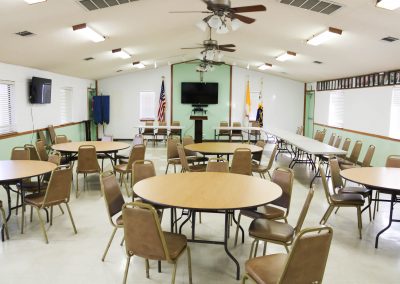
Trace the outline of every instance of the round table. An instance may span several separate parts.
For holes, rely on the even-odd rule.
[[[236,149],[240,148],[244,148],[249,149],[252,153],[259,152],[263,150],[261,147],[250,144],[239,143],[219,142],[205,142],[201,143],[191,144],[184,146],[185,149],[200,153],[206,155],[230,155],[234,153]]]
[[[250,176],[227,173],[202,172],[198,173],[190,173],[163,175],[150,178],[141,181],[134,185],[133,191],[140,197],[152,203],[169,207],[190,209],[194,211],[204,211],[221,210],[225,211],[225,220],[224,241],[220,242],[194,239],[194,233],[195,217],[192,221],[192,237],[191,241],[204,243],[223,244],[226,252],[231,259],[235,262],[237,269],[237,278],[239,281],[240,271],[240,267],[238,262],[228,250],[227,243],[229,228],[229,211],[262,205],[270,202],[280,197],[282,191],[280,187],[276,184],[266,180]]]
[[[391,226],[392,222],[400,222],[398,219],[393,219],[393,207],[396,202],[396,197],[400,192],[400,168],[378,167],[364,167],[360,168],[355,168],[343,170],[340,173],[343,178],[350,181],[361,184],[384,193],[391,194],[391,200],[378,200],[381,201],[391,202],[390,208],[389,221],[388,227],[386,227],[377,234],[375,242],[375,249],[378,245],[379,236]]]

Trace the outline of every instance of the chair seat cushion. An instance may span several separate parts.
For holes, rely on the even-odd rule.
[[[116,220],[116,224],[119,226],[123,226],[123,219],[121,214]]]
[[[345,193],[341,194],[335,194],[331,195],[331,198],[333,202],[337,204],[348,205],[363,205],[364,203],[364,199],[362,195],[361,194],[349,193],[343,194]]]
[[[171,164],[180,165],[181,163],[179,158],[170,158],[172,159],[168,159],[168,164]]]
[[[240,211],[241,214],[254,219],[260,218],[265,219],[274,219],[283,218],[285,214],[285,211],[279,208],[273,206],[267,205],[263,206],[260,206],[254,210],[246,209]]]
[[[245,269],[249,276],[254,279],[256,283],[263,284],[276,284],[281,276],[283,272],[287,258],[287,254],[272,254],[267,256],[257,257],[246,261],[245,265]]]
[[[189,166],[190,170],[190,171],[195,172],[205,172],[206,170],[206,166],[208,165],[204,164],[199,164],[197,165],[191,165]]]
[[[285,243],[291,242],[294,234],[294,228],[288,224],[270,220],[262,219],[257,219],[252,221],[249,228],[249,235],[256,238],[274,241]]]
[[[268,169],[268,167],[264,165],[256,164],[252,164],[252,172],[263,173],[265,173]]]
[[[370,188],[360,187],[347,187],[339,189],[339,193],[343,193],[347,194],[356,193],[363,195],[364,197],[370,194],[372,190]]]
[[[181,234],[176,234],[168,232],[163,232],[171,259],[174,260],[180,255],[182,251],[186,248],[187,244],[187,237]]]
[[[119,165],[114,165],[114,169],[118,172],[126,172],[130,171],[128,169],[128,165],[126,164],[117,164]]]
[[[39,188],[39,184],[37,181],[27,180],[23,180],[22,183],[17,183],[17,188],[20,190],[22,190],[30,192],[38,192],[44,190],[46,190],[48,183],[46,182],[41,182],[40,185],[40,190]]]

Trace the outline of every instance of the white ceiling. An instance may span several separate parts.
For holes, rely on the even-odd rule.
[[[90,12],[85,9],[75,0],[48,0],[42,4],[28,5],[22,0],[0,0],[0,62],[21,65],[78,77],[96,79],[112,76],[126,72],[134,72],[131,62],[142,61],[150,68],[154,68],[154,60],[160,66],[196,58],[198,52],[194,50],[181,50],[180,47],[191,47],[207,38],[207,34],[200,31],[195,25],[205,14],[172,14],[167,11],[192,10],[205,10],[205,4],[199,0],[143,0]],[[249,25],[244,24],[239,30],[222,35],[212,35],[221,44],[234,43],[237,47],[237,52],[225,54],[225,62],[245,67],[249,64],[252,70],[264,62],[274,64],[273,70],[267,72],[305,82],[337,78],[388,70],[400,69],[400,41],[389,43],[379,40],[384,37],[389,36],[400,38],[400,9],[393,11],[376,8],[374,0],[335,0],[344,7],[330,15],[326,15],[282,4],[277,0],[232,0],[232,6],[244,6],[258,4],[264,4],[267,8],[267,12],[245,13],[244,15],[256,18],[256,22]],[[342,29],[343,33],[341,37],[318,47],[306,45],[304,41],[330,26]],[[72,30],[72,25],[86,23],[107,37],[105,41],[98,43],[88,41]],[[281,63],[273,59],[285,51],[293,51],[297,53],[295,60]],[[132,59],[119,59],[112,55],[111,49],[122,48],[134,55]],[[24,30],[31,31],[37,35],[23,38],[14,34]],[[93,61],[83,61],[87,57],[95,57]],[[323,61],[321,65],[313,64],[314,60]]]

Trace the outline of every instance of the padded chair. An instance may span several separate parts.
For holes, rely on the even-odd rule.
[[[333,210],[337,207],[355,207],[357,210],[357,214],[359,234],[360,240],[362,237],[362,225],[361,208],[364,204],[364,197],[360,194],[343,194],[345,193],[331,194],[329,188],[323,168],[319,164],[319,170],[321,177],[326,198],[329,205],[325,213],[320,221],[320,224],[325,225],[328,220]]]
[[[48,239],[46,231],[43,220],[40,213],[40,209],[45,209],[57,205],[65,204],[67,208],[69,215],[73,228],[75,235],[77,232],[71,212],[68,203],[69,203],[71,186],[72,184],[72,168],[68,165],[58,167],[52,172],[49,183],[46,190],[45,194],[34,194],[26,196],[23,203],[21,233],[23,233],[24,225],[24,213],[26,205],[30,205],[36,209],[40,223],[43,234],[45,238],[45,242],[48,243]],[[52,210],[50,210],[50,214],[52,215]],[[52,216],[49,217],[52,219]]]
[[[4,228],[4,230],[7,240],[9,239],[9,233],[7,223],[7,221],[5,213],[2,202],[0,199],[0,209],[2,225]],[[2,235],[2,241],[4,241],[4,235]]]
[[[141,144],[146,146],[144,139],[142,134],[136,134],[133,139],[132,142],[131,146],[129,150],[129,154],[127,155],[123,155],[117,154],[116,156],[119,160],[119,164],[128,163],[129,157],[133,147],[136,145],[141,145]]]
[[[250,218],[255,219],[259,218],[263,219],[276,220],[281,220],[283,219],[286,224],[287,222],[287,217],[289,213],[290,208],[294,177],[294,173],[292,169],[279,167],[274,170],[271,181],[277,184],[281,187],[282,191],[282,195],[277,199],[266,205],[261,206],[256,208],[246,209],[241,209],[238,218],[236,231],[235,238],[235,246],[237,245],[238,233],[242,214],[243,215]]]
[[[217,140],[219,141],[221,137],[228,137],[229,141],[230,139],[231,131],[229,130],[219,130],[217,135],[215,136],[217,136]],[[227,127],[229,126],[228,122],[224,121],[221,121],[219,125],[221,127]]]
[[[104,159],[109,159],[109,155],[108,157],[105,153],[98,153],[96,158],[101,160],[101,169],[103,172],[104,166]],[[104,142],[112,142],[113,140],[113,135],[104,135],[101,137],[101,141]]]
[[[243,135],[242,130],[232,130],[231,132],[230,141],[232,141],[232,138],[235,137],[240,137],[242,142],[243,142]],[[239,122],[233,122],[232,126],[235,127],[241,127],[241,123]]]
[[[155,145],[155,130],[152,128],[146,128],[146,126],[152,126],[154,125],[153,121],[146,121],[145,123],[145,127],[142,133],[141,133],[143,137],[148,136],[150,136],[153,140],[153,145]]]
[[[100,175],[100,182],[102,194],[103,194],[108,216],[109,217],[109,221],[113,228],[113,231],[110,238],[102,257],[102,261],[104,261],[114,237],[117,229],[123,228],[123,221],[121,211],[122,213],[122,208],[125,203],[124,199],[115,176],[112,171],[106,171]]]
[[[358,161],[358,160],[361,150],[363,142],[359,140],[357,141],[356,141],[351,153],[349,157],[342,158],[338,158],[338,161],[341,169],[345,169],[343,168],[344,166],[342,165],[356,165]]]
[[[31,160],[35,160],[39,161],[40,159],[39,155],[34,145],[30,144],[26,144],[25,143],[24,148],[29,150],[29,159]]]
[[[122,164],[114,165],[114,172],[118,172],[120,175],[120,184],[121,186],[123,181],[128,197],[130,196],[130,191],[128,188],[128,185],[126,181],[128,179],[130,179],[130,186],[129,188],[132,188],[133,184],[132,183],[132,176],[130,176],[132,173],[132,164],[136,161],[145,159],[145,155],[146,147],[143,145],[135,145],[132,149],[128,162],[126,164]],[[126,179],[125,177],[126,174]]]
[[[278,150],[278,144],[275,144],[267,165],[258,164],[254,163],[252,165],[252,172],[258,173],[261,176],[259,177],[266,179],[265,174],[266,172],[271,180],[271,176],[270,171],[271,170]]]
[[[204,163],[208,161],[208,158],[204,156],[198,156],[196,152],[185,149],[184,150],[186,155],[189,162],[191,163],[198,162],[198,163],[202,162]],[[182,138],[182,145],[184,146],[192,144],[195,144],[193,137],[189,135],[187,135]]]
[[[11,158],[9,159],[14,160],[30,160],[30,150],[24,147],[15,147],[12,149]]]
[[[101,173],[101,169],[98,163],[97,159],[96,150],[95,146],[91,145],[83,145],[78,148],[78,160],[76,170],[76,198],[78,198],[79,194],[79,174],[84,174],[84,191],[86,188],[86,180],[87,174],[97,173],[99,174]]]
[[[181,164],[177,148],[178,143],[179,143],[178,139],[169,137],[167,141],[167,165],[166,169],[165,174],[167,174],[169,166],[171,163],[174,167],[174,173],[176,173],[176,165],[180,165]]]
[[[257,146],[263,149],[262,150],[258,152],[253,153],[252,156],[252,164],[261,164],[261,161],[263,154],[264,149],[266,144],[265,141],[261,140],[258,140],[255,145],[256,146]]]
[[[339,148],[341,143],[342,137],[343,136],[337,136],[334,144],[333,147],[338,148]]]
[[[55,144],[67,143],[71,141],[67,138],[67,136],[65,135],[57,135],[55,138]]]
[[[249,229],[249,236],[255,239],[252,243],[249,258],[256,257],[259,240],[264,242],[264,248],[263,253],[265,256],[266,250],[266,245],[268,242],[278,244],[284,246],[287,252],[289,252],[288,246],[290,246],[295,238],[299,233],[301,229],[308,211],[314,192],[314,187],[310,188],[302,209],[298,219],[295,227],[292,227],[291,225],[273,220],[263,219],[256,219],[251,222]]]
[[[189,165],[188,160],[186,156],[185,151],[182,145],[181,144],[177,144],[177,149],[180,161],[180,163],[182,167],[181,171],[182,173],[187,172],[202,172],[206,171],[206,164],[199,164],[193,165],[195,164]]]
[[[44,141],[42,140],[37,140],[35,144],[37,152],[41,161],[47,161],[48,159],[48,154],[46,150],[46,145]]]
[[[146,259],[146,275],[149,279],[149,266],[148,259],[155,260],[166,261],[174,265],[171,283],[175,283],[175,279],[177,267],[177,262],[180,256],[186,251],[188,258],[189,283],[192,284],[192,279],[191,260],[190,249],[187,245],[187,241],[186,236],[162,231],[159,218],[156,211],[151,205],[138,202],[133,202],[124,205],[122,211],[124,230],[125,246],[127,258],[123,282],[125,284],[127,280],[128,271],[131,257],[135,255]]]
[[[169,135],[171,137],[175,136],[179,136],[179,141],[180,141],[182,133],[182,130],[180,129],[171,129]],[[172,121],[171,126],[180,126],[180,121]]]
[[[245,264],[245,273],[242,279],[242,284],[246,283],[246,279],[252,279],[255,283],[282,284],[287,284],[294,283],[301,284],[322,283],[323,278],[332,239],[333,231],[330,227],[321,226],[312,228],[305,229],[299,232],[293,243],[292,250],[287,254],[273,254],[248,260]]]
[[[157,129],[157,132],[155,133],[156,143],[157,141],[158,136],[164,137],[162,138],[165,140],[166,140],[168,136],[167,128],[160,128],[162,129]],[[164,121],[159,121],[158,124],[160,126],[167,126],[167,123]]]
[[[48,125],[48,126],[47,130],[49,135],[51,144],[56,144],[56,133],[53,125]]]
[[[42,141],[46,142],[46,138],[43,130],[38,130],[37,132],[37,136],[38,140],[42,140]]]
[[[226,159],[222,158],[210,158],[206,168],[206,172],[216,172],[229,173],[229,163]]]
[[[133,185],[134,185],[138,182],[147,178],[153,177],[156,176],[156,173],[154,165],[152,161],[150,160],[137,160],[133,163],[132,168],[132,173]],[[133,191],[133,198],[137,197],[137,196]]]
[[[335,141],[336,135],[335,133],[332,133],[330,138],[328,142],[329,147],[330,146],[334,146],[333,145]]]
[[[363,160],[363,162],[361,163],[357,161],[356,164],[349,164],[345,163],[345,162],[341,164],[341,168],[342,170],[352,168],[354,168],[358,166],[365,167],[369,167],[371,166],[371,162],[375,151],[375,147],[374,145],[370,145],[368,148]]]
[[[246,175],[252,175],[252,158],[250,149],[244,148],[237,148],[234,153],[233,155],[232,162],[230,170],[231,173]]]
[[[256,141],[260,139],[261,137],[261,132],[258,130],[250,130],[249,133],[249,137],[254,136],[254,138]],[[259,129],[260,125],[258,121],[254,121],[251,123],[251,127],[258,127]]]

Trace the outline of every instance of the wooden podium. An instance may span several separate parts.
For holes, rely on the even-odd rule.
[[[203,124],[203,120],[207,120],[209,118],[206,116],[196,116],[192,115],[191,117],[190,115],[190,120],[195,120],[195,135],[194,139],[195,143],[200,143],[202,142]]]

